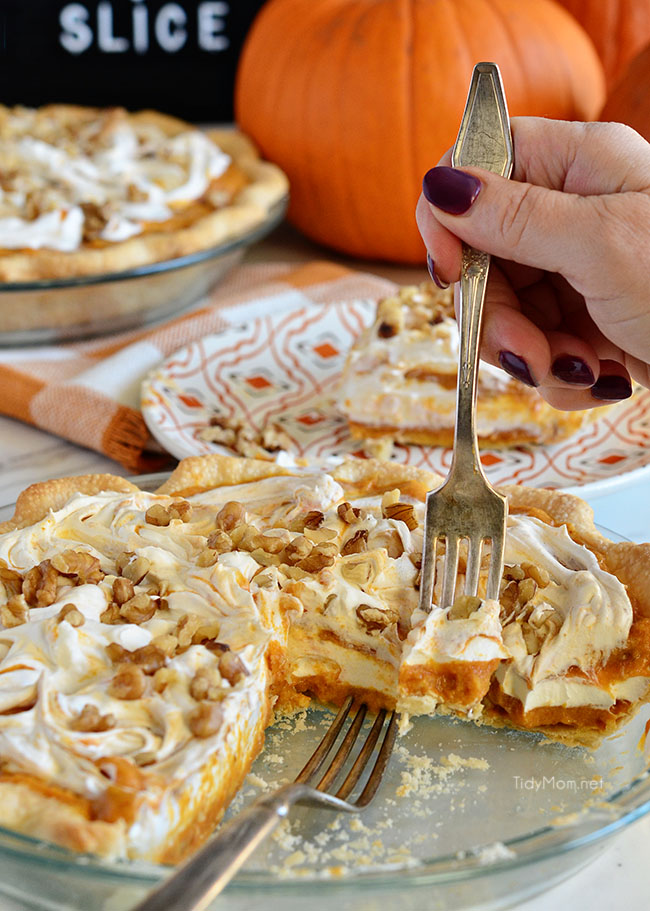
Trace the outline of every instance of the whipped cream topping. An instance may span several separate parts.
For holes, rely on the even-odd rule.
[[[91,125],[82,123],[75,138],[62,127],[59,135],[45,132],[45,139],[31,134],[43,130],[37,111],[24,110],[15,118],[12,130],[4,136],[0,153],[0,169],[10,177],[4,179],[0,191],[0,247],[8,249],[31,249],[48,248],[65,252],[76,250],[84,239],[85,213],[81,205],[90,205],[105,224],[95,234],[104,241],[117,242],[141,233],[146,224],[166,221],[177,209],[203,197],[213,180],[221,176],[229,167],[231,159],[199,130],[188,130],[170,138],[156,125],[139,123],[113,112],[116,122],[104,126],[99,136],[87,135]],[[33,211],[26,217],[25,208],[27,203]]]

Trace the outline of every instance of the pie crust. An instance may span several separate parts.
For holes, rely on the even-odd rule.
[[[349,460],[327,472],[315,467],[285,468],[274,463],[213,455],[185,459],[154,495],[121,478],[102,474],[34,484],[19,496],[13,519],[0,525],[0,618],[4,628],[0,661],[0,824],[83,852],[175,862],[208,837],[259,751],[275,706],[303,706],[311,694],[335,704],[351,693],[374,707],[396,707],[404,713],[450,713],[477,723],[533,730],[572,745],[597,746],[647,699],[650,686],[650,544],[608,542],[594,527],[591,509],[578,498],[553,491],[507,487],[510,511],[503,585],[499,603],[459,596],[451,607],[432,606],[430,614],[417,610],[424,497],[442,479],[417,468],[370,460]]]
[[[179,119],[153,111],[128,113],[122,109],[96,109],[65,105],[49,105],[36,110],[0,107],[0,162],[3,171],[0,204],[0,237],[12,235],[11,225],[2,218],[19,218],[32,223],[18,226],[33,238],[37,218],[55,213],[68,218],[71,209],[83,208],[82,239],[75,249],[51,249],[41,236],[37,247],[8,249],[0,239],[0,281],[15,282],[110,274],[209,249],[246,233],[267,219],[269,212],[288,194],[288,180],[277,166],[261,160],[249,138],[234,130],[209,130],[206,135]],[[152,204],[153,195],[162,199],[161,185],[172,180],[170,197],[165,196],[154,220],[125,218],[120,215],[125,204]],[[211,163],[205,136],[230,159],[219,159],[226,170],[214,177],[202,170],[201,154]],[[103,236],[110,214],[118,220],[120,230],[137,231],[122,240],[108,240]],[[123,140],[137,147],[125,164],[112,166],[110,155],[118,156]],[[187,198],[173,198],[174,182],[182,184],[186,177]],[[156,176],[156,168],[164,168],[163,177]],[[193,158],[193,142],[199,149]],[[187,139],[189,152],[181,145]]]

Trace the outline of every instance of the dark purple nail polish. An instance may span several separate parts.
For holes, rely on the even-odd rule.
[[[482,184],[478,178],[461,170],[444,166],[440,166],[429,170],[423,178],[423,193],[426,199],[433,205],[450,214],[457,215],[465,214],[479,194]]]
[[[534,387],[539,386],[532,376],[525,360],[512,352],[503,350],[499,352],[498,359],[500,366],[511,376],[527,385]]]
[[[621,400],[630,397],[632,393],[632,389],[631,382],[626,377],[619,375],[601,375],[591,388],[591,394],[595,399],[612,401]]]
[[[434,262],[429,253],[427,253],[427,265],[429,274],[432,280],[436,285],[436,286],[442,290],[445,290],[449,288],[449,283],[444,281],[439,278],[435,270],[435,266]]]
[[[551,370],[553,376],[560,380],[569,384],[577,385],[592,386],[595,380],[594,374],[588,364],[580,358],[569,355],[563,355],[556,358],[552,363]]]

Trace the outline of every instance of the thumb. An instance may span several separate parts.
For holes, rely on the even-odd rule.
[[[436,220],[456,236],[472,246],[507,260],[553,272],[566,272],[574,264],[579,245],[583,257],[585,236],[590,232],[591,207],[589,198],[518,181],[510,180],[481,169],[461,169],[439,166],[428,171],[423,180],[423,193]]]

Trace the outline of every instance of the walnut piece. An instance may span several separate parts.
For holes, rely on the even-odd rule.
[[[118,571],[122,576],[135,584],[139,584],[145,578],[151,567],[151,563],[147,558],[130,553],[125,553],[119,556],[116,564]]]
[[[390,504],[383,508],[382,511],[384,518],[403,521],[411,531],[415,529],[418,523],[415,514],[414,507],[410,504],[399,502],[398,503]]]
[[[480,598],[463,594],[458,596],[453,603],[447,615],[448,619],[453,620],[466,619],[480,607],[482,602]]]
[[[367,604],[360,604],[356,610],[356,614],[359,620],[368,632],[382,631],[399,619],[396,611],[387,609],[380,609]]]
[[[230,650],[226,650],[220,655],[219,662],[219,672],[223,678],[227,680],[233,686],[246,676],[248,676],[249,673],[239,656]]]
[[[196,701],[220,701],[225,694],[222,684],[222,678],[217,668],[211,667],[212,668],[204,667],[199,669],[191,681],[189,688],[190,694]]]
[[[96,706],[88,702],[83,708],[77,717],[70,722],[70,729],[82,732],[102,732],[114,728],[116,723],[115,717],[112,714],[102,715]]]
[[[14,595],[4,604],[0,608],[0,621],[3,627],[8,629],[21,625],[27,621],[28,613],[24,598],[20,595]]]
[[[367,550],[368,530],[366,529],[358,529],[352,536],[348,538],[341,548],[341,555],[346,556],[352,554],[364,552]]]
[[[23,594],[27,603],[34,607],[42,607],[51,605],[56,601],[59,575],[52,565],[50,560],[45,560],[28,571],[23,579]]]
[[[172,517],[168,508],[160,504],[153,504],[145,513],[145,520],[148,524],[156,526],[165,527],[169,525]]]
[[[237,526],[245,522],[246,517],[244,507],[239,503],[235,501],[227,501],[217,514],[216,519],[216,527],[222,531],[229,532]]]
[[[217,529],[215,532],[211,533],[207,540],[207,545],[210,550],[214,551],[218,554],[225,553],[232,551],[233,547],[232,541],[229,535],[222,529]]]
[[[78,584],[90,583],[95,584],[102,580],[105,575],[101,569],[99,559],[86,552],[68,549],[54,556],[51,561],[52,567],[63,576],[70,577],[76,577]]]
[[[188,726],[193,735],[199,738],[204,739],[214,735],[218,732],[223,722],[223,711],[219,702],[211,702],[205,701],[200,703],[197,707],[190,715],[188,719]]]
[[[74,627],[79,627],[83,625],[85,621],[85,617],[84,616],[73,603],[65,603],[56,618],[58,623],[65,621]]]
[[[337,507],[337,513],[340,519],[347,524],[353,524],[361,518],[362,513],[361,509],[353,507],[348,501],[346,501]]]
[[[135,595],[120,607],[120,616],[130,623],[139,624],[147,621],[155,614],[156,608],[156,604],[148,594],[142,592]]]
[[[146,685],[146,678],[141,668],[131,663],[125,663],[118,666],[117,671],[109,685],[108,690],[111,695],[119,699],[128,700],[140,699],[144,693]]]

